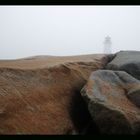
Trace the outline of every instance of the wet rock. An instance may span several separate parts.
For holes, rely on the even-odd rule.
[[[81,91],[81,94],[85,100],[88,106],[88,108],[94,122],[96,123],[99,130],[101,134],[136,134],[140,133],[140,112],[139,107],[138,109],[139,104],[138,100],[140,99],[139,93],[140,89],[140,81],[136,79],[127,73],[123,71],[100,70],[99,70],[93,72],[90,77],[87,83]]]
[[[114,58],[111,62],[107,64],[106,69],[115,70],[121,70],[125,71],[130,74],[136,78],[140,80],[140,51],[121,51],[117,53],[116,53]]]

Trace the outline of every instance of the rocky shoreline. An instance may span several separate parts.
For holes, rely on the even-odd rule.
[[[120,134],[140,134],[140,62],[139,60],[140,52],[136,51],[121,51],[117,53],[109,55],[97,54],[81,56],[67,57],[46,57],[44,56],[35,58],[6,61],[0,61],[0,134],[37,134],[78,135],[76,134],[85,135]]]

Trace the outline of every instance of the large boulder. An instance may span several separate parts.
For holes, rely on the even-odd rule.
[[[90,122],[92,119],[87,109],[87,107],[83,99],[80,94],[80,91],[86,82],[91,72],[104,67],[109,59],[105,56],[101,55],[92,55],[88,56],[84,56],[64,57],[37,58],[33,59],[22,60],[24,59],[16,60],[6,60],[0,61],[0,134],[47,134],[51,135],[70,134],[89,134],[94,131],[94,135],[96,133],[94,130],[94,125],[89,126]]]
[[[139,107],[140,105],[139,101],[140,97],[140,81],[136,79],[127,73],[123,71],[100,70],[98,70],[94,72],[93,72],[90,77],[87,83],[81,91],[81,93],[86,102],[87,102],[88,108],[93,120],[96,124],[101,134],[140,134],[140,111]]]
[[[115,57],[111,62],[107,64],[106,69],[115,70],[121,70],[125,71],[130,74],[136,78],[140,80],[140,51],[121,51],[117,53],[116,53]]]

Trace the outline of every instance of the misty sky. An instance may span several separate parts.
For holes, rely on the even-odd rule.
[[[0,59],[12,59],[25,57],[37,55],[55,55],[59,56],[86,54],[99,53],[103,53],[103,42],[106,36],[109,35],[112,41],[112,53],[116,52],[120,50],[140,50],[140,6],[0,6]]]

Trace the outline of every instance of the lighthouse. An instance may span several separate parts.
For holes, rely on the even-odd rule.
[[[112,42],[111,41],[111,37],[107,36],[105,37],[104,46],[104,53],[106,54],[110,54],[111,52],[111,48]]]

